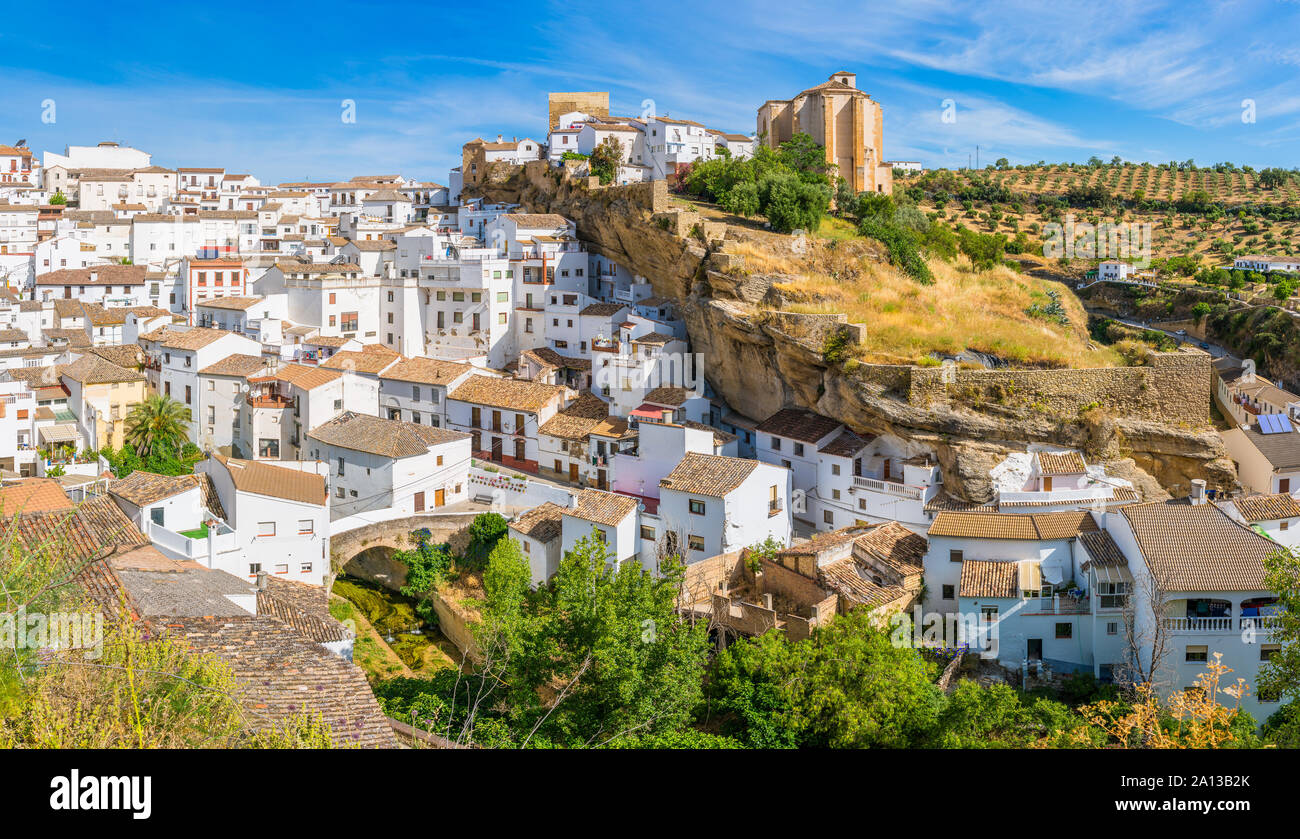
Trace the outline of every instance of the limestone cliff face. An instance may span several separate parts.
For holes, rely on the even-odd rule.
[[[657,295],[677,298],[694,351],[701,354],[704,375],[715,391],[739,412],[759,420],[788,405],[802,406],[839,420],[858,432],[890,433],[928,445],[937,453],[950,494],[981,503],[993,497],[987,471],[1008,452],[1022,450],[1027,441],[1076,447],[1109,464],[1151,498],[1188,492],[1191,478],[1205,477],[1211,486],[1235,487],[1235,469],[1208,418],[1188,420],[1208,410],[1208,366],[1194,366],[1186,393],[1177,389],[1177,373],[1129,369],[1110,378],[1096,403],[1085,394],[1063,393],[1052,399],[985,397],[987,388],[940,382],[937,371],[879,365],[829,364],[822,357],[824,331],[850,327],[827,316],[798,316],[771,310],[781,303],[770,278],[729,270],[734,260],[718,251],[725,229],[673,204],[660,183],[600,189],[531,164],[479,190],[487,200],[518,203],[531,212],[556,212],[575,220],[580,238],[594,251],[615,260],[652,283]]]

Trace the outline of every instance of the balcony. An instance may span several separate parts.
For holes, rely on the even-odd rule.
[[[1077,615],[1090,613],[1090,605],[1087,599],[1076,600],[1072,597],[1048,597],[1028,598],[1024,601],[1023,612],[1027,614],[1036,613],[1040,614]]]
[[[885,493],[899,497],[919,501],[923,500],[924,492],[923,488],[905,485],[901,483],[860,476],[853,476],[853,489]]]
[[[150,521],[148,525],[148,535],[152,543],[165,553],[184,559],[206,561],[209,556],[209,539],[213,556],[238,550],[235,532],[223,522],[215,521],[210,526],[202,525],[194,530],[179,533]]]
[[[1209,617],[1205,618],[1173,617],[1165,618],[1163,624],[1166,630],[1176,633],[1190,633],[1221,634],[1234,632],[1234,619],[1230,617]],[[1259,618],[1246,618],[1240,620],[1253,621],[1268,620]]]
[[[292,407],[293,403],[292,398],[273,394],[267,395],[257,395],[249,394],[244,398],[248,405],[255,408],[287,408]]]
[[[1255,617],[1242,617],[1238,619],[1238,628],[1243,631],[1253,630],[1263,632],[1267,632],[1281,627],[1281,618],[1278,616],[1257,616]]]

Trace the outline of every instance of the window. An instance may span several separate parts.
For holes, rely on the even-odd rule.
[[[689,513],[696,515],[705,515],[705,502],[699,500],[691,499],[689,502]]]
[[[1289,520],[1282,520],[1280,523],[1279,528],[1281,531],[1285,531],[1289,529]]]
[[[1114,636],[1118,634],[1118,623],[1113,621],[1106,624],[1106,634],[1110,636]]]
[[[259,574],[261,571],[261,563],[249,563],[249,576],[253,576]]]
[[[823,518],[824,518],[824,523],[834,525],[833,512],[830,510],[825,510]]]
[[[1260,661],[1268,661],[1276,654],[1280,651],[1280,645],[1276,644],[1262,644],[1260,648]]]
[[[275,574],[288,574],[288,567],[287,563],[284,564],[277,564],[275,567]]]
[[[345,459],[341,456],[337,458],[337,473],[341,478],[345,473]]]
[[[774,437],[770,437],[771,445],[771,449],[774,451],[781,451],[781,442],[780,438]]]
[[[1068,622],[1055,624],[1055,637],[1058,639],[1068,639],[1072,638],[1072,632],[1073,624]]]
[[[298,535],[310,535],[314,533],[314,521],[311,519],[298,520]]]
[[[1127,603],[1128,583],[1124,582],[1113,583],[1099,582],[1097,586],[1097,591],[1100,597],[1100,608],[1123,608]]]
[[[831,464],[831,474],[835,476],[840,476],[840,464]]]
[[[150,517],[152,522],[161,526],[164,525],[165,508],[161,507],[155,507],[150,510]]]
[[[273,520],[268,522],[258,522],[258,536],[276,536],[276,524]]]
[[[947,600],[952,600],[955,596],[955,586],[951,584],[946,584],[942,586],[942,599]]]
[[[655,538],[655,532],[654,528],[648,525],[640,525],[640,539],[653,541]]]
[[[308,562],[300,563],[300,574],[308,574],[312,573],[312,563]]]
[[[1208,658],[1208,645],[1188,645],[1185,650],[1185,661],[1190,662],[1206,662]]]
[[[358,312],[343,312],[341,318],[341,330],[346,332],[351,331],[355,332],[358,328]]]
[[[963,561],[963,550],[950,550],[950,561],[953,562],[959,563]]]
[[[800,456],[800,457],[804,455],[804,444],[795,442],[793,445],[793,452],[795,456]]]
[[[688,548],[692,551],[703,552],[705,549],[703,537],[695,535],[688,535]]]

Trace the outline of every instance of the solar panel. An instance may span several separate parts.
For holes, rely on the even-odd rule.
[[[1265,434],[1270,434],[1287,433],[1293,431],[1289,418],[1283,415],[1269,414],[1262,414],[1258,416],[1258,422],[1260,433]]]

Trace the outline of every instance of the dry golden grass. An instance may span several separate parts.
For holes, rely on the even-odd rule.
[[[727,251],[745,256],[745,271],[778,274],[789,278],[776,286],[788,302],[782,307],[788,311],[845,313],[851,322],[866,324],[866,338],[858,353],[860,360],[889,363],[913,363],[933,352],[952,354],[968,349],[991,354],[1018,364],[1070,367],[1114,366],[1123,362],[1113,350],[1091,346],[1086,329],[1086,314],[1076,297],[1063,285],[1027,276],[1005,267],[975,272],[964,259],[956,265],[934,260],[929,263],[936,282],[922,286],[879,259],[880,247],[870,240],[811,240],[802,254],[793,250],[788,236],[730,242]],[[1058,291],[1071,323],[1069,327],[1025,314],[1033,303],[1048,304],[1047,290]]]

